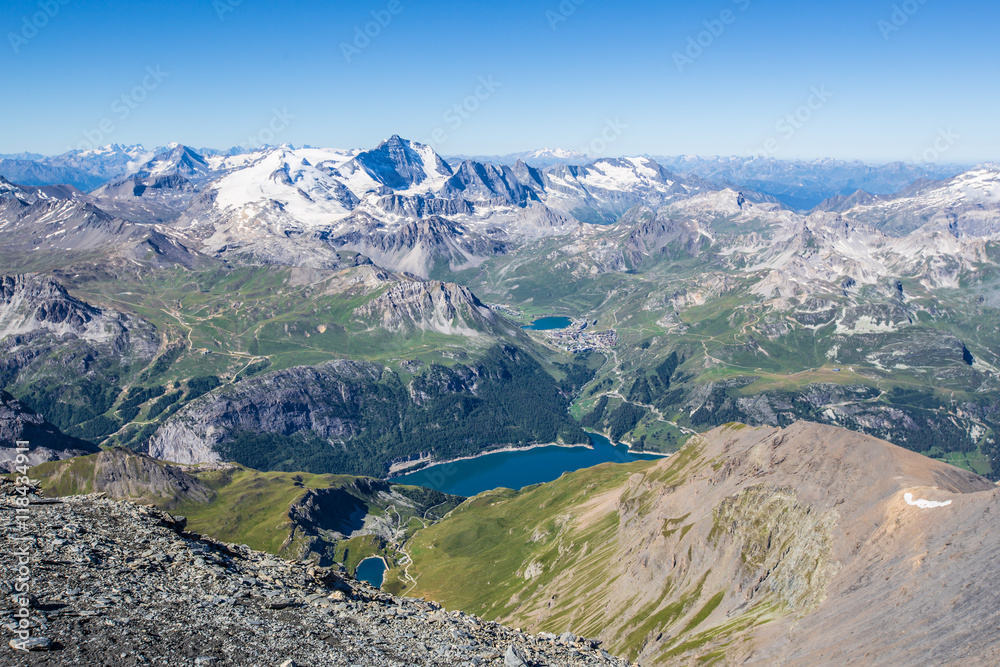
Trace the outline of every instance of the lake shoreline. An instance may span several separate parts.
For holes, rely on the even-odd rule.
[[[573,322],[572,318],[561,316],[544,316],[535,319],[529,324],[521,327],[522,330],[531,331],[553,331],[566,329],[571,326]]]
[[[640,450],[634,449],[631,443],[621,442],[616,443],[611,439],[609,434],[596,431],[584,431],[589,434],[593,433],[601,436],[614,446],[619,445],[625,446],[629,453],[656,456],[668,458],[677,452],[662,452],[646,450]]]
[[[594,450],[594,446],[591,441],[586,444],[544,443],[538,443],[526,446],[520,446],[508,445],[502,448],[492,449],[471,455],[438,461],[431,459],[422,459],[414,461],[414,465],[394,469],[390,466],[388,481],[401,476],[399,473],[406,475],[422,471],[434,467],[465,461],[473,460],[496,454],[514,452],[523,452],[546,447],[579,448]]]
[[[565,473],[606,463],[625,463],[639,460],[658,461],[671,455],[659,452],[639,452],[623,443],[614,444],[604,434],[587,430],[588,444],[539,443],[524,447],[507,446],[431,464],[412,471],[407,470],[387,479],[392,484],[426,487],[454,495],[472,497],[485,490],[500,488],[518,489],[531,485],[551,481]]]

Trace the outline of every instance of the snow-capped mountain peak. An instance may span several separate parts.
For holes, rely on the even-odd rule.
[[[372,178],[393,190],[424,193],[438,190],[453,173],[452,169],[430,146],[406,140],[394,135],[374,149],[359,153],[354,159]]]
[[[167,150],[133,163],[130,175],[136,175],[142,177],[151,177],[176,174],[189,178],[205,177],[213,171],[206,161],[204,157],[191,148],[174,142]]]
[[[115,155],[125,155],[133,157],[145,154],[147,150],[140,144],[131,145],[113,144],[109,144],[95,148],[76,152],[76,156],[90,158],[105,157]]]
[[[841,208],[845,217],[862,221],[879,227],[889,233],[898,235],[907,234],[920,228],[927,230],[944,230],[956,236],[1000,236],[1000,166],[986,163],[947,179],[938,181],[924,180],[918,181],[896,195],[860,199],[856,205],[848,209]]]

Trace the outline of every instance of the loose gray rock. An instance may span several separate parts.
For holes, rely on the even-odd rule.
[[[1,665],[180,665],[366,667],[545,665],[552,667],[627,667],[627,661],[602,656],[598,651],[543,640],[467,614],[446,611],[431,601],[394,597],[332,569],[307,562],[287,561],[248,548],[176,531],[174,518],[157,509],[94,495],[66,498],[59,504],[32,504],[30,525],[23,530],[14,523],[12,483],[0,479],[0,572],[16,568],[15,539],[27,532],[34,537],[32,594],[40,603],[31,612],[33,640],[25,650],[0,649]],[[14,630],[15,606],[0,610],[0,625]]]
[[[527,662],[523,653],[513,645],[510,645],[507,650],[504,657],[504,662],[507,667],[527,667]]]
[[[43,636],[35,636],[24,640],[16,639],[10,640],[9,645],[16,650],[25,651],[48,651],[54,649],[54,643],[50,638]]]

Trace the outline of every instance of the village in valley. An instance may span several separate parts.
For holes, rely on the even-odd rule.
[[[617,346],[618,342],[618,335],[614,329],[596,331],[597,320],[590,320],[582,318],[573,320],[570,326],[564,329],[543,332],[548,340],[564,351],[575,352],[583,352],[598,349],[605,349]]]

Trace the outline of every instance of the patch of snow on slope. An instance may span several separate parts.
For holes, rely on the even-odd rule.
[[[952,501],[950,500],[942,502],[938,501],[932,501],[921,499],[914,500],[914,495],[908,492],[904,494],[904,501],[909,505],[918,507],[922,509],[936,508],[951,505]]]
[[[216,206],[221,209],[239,209],[249,205],[269,201],[277,202],[286,213],[302,223],[313,225],[329,224],[349,215],[353,207],[348,189],[328,171],[316,167],[304,154],[309,154],[313,159],[325,157],[332,161],[343,159],[338,154],[321,153],[314,150],[300,151],[276,150],[263,156],[250,166],[235,172],[219,180],[213,187],[217,191]]]

